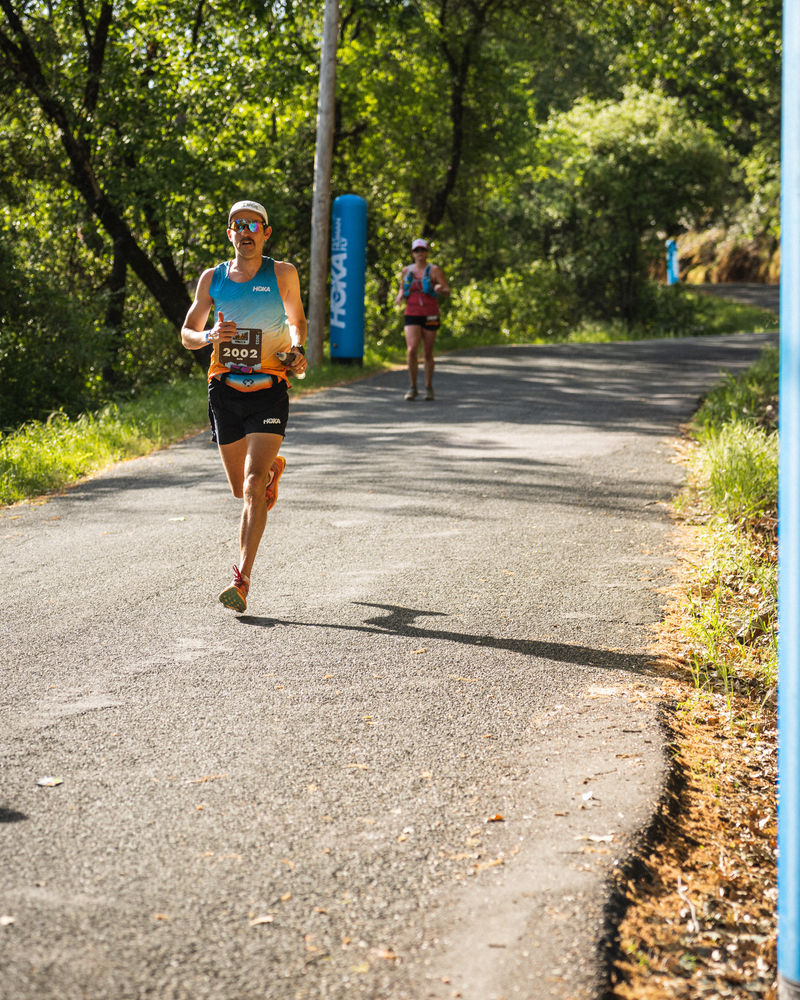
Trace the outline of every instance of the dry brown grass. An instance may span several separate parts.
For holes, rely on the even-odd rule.
[[[692,583],[691,566],[703,565],[703,533],[684,525],[680,534],[686,557],[674,598],[660,627],[653,653],[665,672],[665,696],[673,706],[665,719],[672,738],[674,771],[668,795],[662,805],[637,876],[619,887],[627,909],[618,929],[618,958],[612,970],[609,996],[619,1000],[710,1000],[753,997],[776,998],[776,939],[777,733],[773,694],[751,681],[718,692],[698,690],[688,665],[686,603],[681,596]],[[737,587],[731,587],[731,600],[736,600]]]

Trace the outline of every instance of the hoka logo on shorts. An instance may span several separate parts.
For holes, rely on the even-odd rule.
[[[279,418],[265,418],[263,421],[264,424],[280,424],[280,421],[281,422]]]
[[[256,285],[252,287],[252,292],[271,292],[271,286]]]

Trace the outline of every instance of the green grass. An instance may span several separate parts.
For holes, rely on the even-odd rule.
[[[684,294],[694,301],[696,319],[691,330],[686,331],[688,335],[713,335],[746,331],[751,332],[778,330],[778,318],[773,311],[745,305],[705,293],[692,291],[690,286],[684,288]]]
[[[58,489],[118,461],[147,453],[174,442],[199,429],[207,419],[206,382],[199,374],[170,385],[163,385],[134,401],[108,405],[98,412],[70,419],[62,413],[53,413],[47,421],[32,421],[0,439],[0,504],[9,504]]]
[[[58,412],[45,421],[32,421],[0,438],[0,505],[7,505],[60,489],[115,462],[147,453],[202,429],[207,423],[205,378],[199,372],[186,379],[154,388],[137,400],[108,405],[100,411],[71,419]],[[352,381],[405,363],[405,345],[398,327],[398,335],[379,347],[367,346],[362,366],[325,362],[308,370],[307,379],[295,382],[292,390],[295,395]],[[699,322],[704,333],[775,328],[774,314],[697,294]],[[641,331],[627,332],[615,324],[583,326],[566,339],[590,341],[619,340],[643,335]],[[461,349],[485,344],[485,332],[472,339],[460,336],[453,344],[444,335],[439,341],[440,350],[455,347]],[[533,341],[517,329],[513,341],[520,344]]]
[[[690,668],[698,688],[724,691],[729,700],[738,687],[769,694],[777,678],[777,513],[778,457],[777,409],[778,351],[768,348],[757,362],[738,379],[728,378],[709,395],[691,425],[693,446],[689,463],[692,480],[677,508],[700,525],[701,558],[695,576],[686,590],[683,621]]]

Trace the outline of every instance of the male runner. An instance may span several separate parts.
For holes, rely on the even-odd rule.
[[[288,420],[288,371],[299,375],[306,370],[305,349],[307,328],[296,267],[262,255],[263,248],[272,231],[263,205],[249,200],[235,203],[229,212],[227,233],[236,256],[201,273],[194,301],[187,314],[180,334],[184,347],[195,350],[211,342],[213,350],[208,376],[210,422],[232,493],[243,501],[239,535],[240,557],[231,583],[218,597],[223,605],[238,612],[245,611],[252,567],[270,510],[277,500],[279,479],[285,467],[285,459],[278,455]],[[293,352],[288,369],[277,356],[277,352]],[[204,329],[211,310],[214,326]]]

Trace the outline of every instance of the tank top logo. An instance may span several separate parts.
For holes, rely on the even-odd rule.
[[[250,289],[254,292],[271,292],[271,286],[255,285]]]

